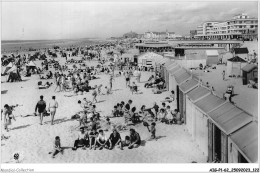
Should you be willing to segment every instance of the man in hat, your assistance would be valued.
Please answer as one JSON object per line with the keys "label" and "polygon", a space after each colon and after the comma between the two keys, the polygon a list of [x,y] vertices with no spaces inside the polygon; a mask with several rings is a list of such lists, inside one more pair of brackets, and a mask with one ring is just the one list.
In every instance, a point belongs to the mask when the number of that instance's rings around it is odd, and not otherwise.
{"label": "man in hat", "polygon": [[114,127],[112,134],[111,132],[111,134],[109,138],[110,146],[110,148],[108,149],[112,150],[115,146],[120,145],[120,149],[123,150],[123,147],[121,137],[120,135]]}

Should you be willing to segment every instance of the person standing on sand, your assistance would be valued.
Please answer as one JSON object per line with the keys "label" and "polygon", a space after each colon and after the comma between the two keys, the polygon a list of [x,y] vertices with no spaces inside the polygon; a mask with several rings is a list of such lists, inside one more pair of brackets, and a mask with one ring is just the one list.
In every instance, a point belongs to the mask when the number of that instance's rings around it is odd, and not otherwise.
{"label": "person standing on sand", "polygon": [[51,118],[51,125],[54,125],[54,117],[56,113],[56,109],[58,108],[58,103],[55,99],[57,98],[54,96],[52,96],[52,99],[50,103],[49,104],[49,108],[48,108],[50,112]]}
{"label": "person standing on sand", "polygon": [[12,113],[12,108],[7,104],[4,105],[4,110],[5,111],[1,112],[1,121],[2,119],[2,112],[4,115],[4,127],[7,132],[9,131],[8,128],[9,125],[11,125],[11,119],[14,119],[16,122],[16,120],[13,114]]}
{"label": "person standing on sand", "polygon": [[95,85],[92,95],[93,96],[93,100],[92,103],[94,103],[94,100],[97,104],[97,92],[98,94],[97,90],[97,86]]}
{"label": "person standing on sand", "polygon": [[61,76],[58,72],[56,80],[56,85],[57,85],[54,91],[55,93],[56,91],[56,90],[59,86],[59,91],[58,92],[62,91],[61,90]]}
{"label": "person standing on sand", "polygon": [[43,99],[43,98],[42,94],[40,97],[40,101],[37,102],[35,109],[35,115],[37,111],[37,109],[40,117],[40,125],[42,125],[43,118],[43,114],[46,108],[46,103]]}
{"label": "person standing on sand", "polygon": [[225,71],[224,69],[222,73],[223,76],[223,80],[225,80]]}
{"label": "person standing on sand", "polygon": [[112,75],[110,77],[109,83],[110,81],[110,89],[112,92],[112,88],[113,84],[112,86],[113,82],[114,79]]}

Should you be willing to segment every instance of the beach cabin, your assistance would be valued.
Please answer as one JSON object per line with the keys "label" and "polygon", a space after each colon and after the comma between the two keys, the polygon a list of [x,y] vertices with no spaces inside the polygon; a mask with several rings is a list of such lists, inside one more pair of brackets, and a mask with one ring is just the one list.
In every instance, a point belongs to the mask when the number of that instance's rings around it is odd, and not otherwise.
{"label": "beach cabin", "polygon": [[232,133],[233,133],[240,129],[252,121],[253,117],[242,110],[238,108],[229,102],[226,102],[220,106],[216,107],[216,109],[208,113],[209,120],[208,127],[208,156],[209,162],[212,162],[216,156],[221,163],[225,163],[229,162],[228,158],[231,153],[228,149],[228,139]]}
{"label": "beach cabin", "polygon": [[177,66],[177,63],[171,60],[170,62],[165,64],[164,69],[164,73],[165,73],[164,75],[165,77],[166,88],[169,92],[169,80],[170,76],[169,69],[173,66]]}
{"label": "beach cabin", "polygon": [[184,118],[183,109],[183,104],[182,104],[185,99],[184,98],[184,94],[179,88],[180,85],[188,80],[192,77],[190,73],[188,73],[185,69],[181,69],[181,70],[174,73],[173,75],[175,79],[176,83],[176,95],[177,109],[179,110],[181,117],[181,118],[186,119]]}
{"label": "beach cabin", "polygon": [[210,133],[208,133],[208,126],[209,120],[208,113],[219,107],[225,103],[225,100],[222,99],[212,94],[210,94],[205,97],[201,99],[194,103],[195,107],[195,114],[193,114],[193,115],[195,119],[195,140],[201,150],[208,160],[209,162],[209,139]]}
{"label": "beach cabin", "polygon": [[194,140],[196,139],[195,126],[196,126],[195,117],[197,110],[195,107],[194,103],[210,94],[210,90],[208,88],[201,86],[198,87],[192,90],[186,94],[186,124],[188,132],[192,135],[192,139]]}
{"label": "beach cabin", "polygon": [[242,69],[247,63],[248,62],[238,56],[236,56],[230,59],[228,59],[227,64],[227,73],[225,73],[229,76],[242,76]]}
{"label": "beach cabin", "polygon": [[[192,78],[187,81],[182,83],[179,87],[180,94],[178,95],[182,95],[181,94],[183,95],[179,97],[182,98],[182,102],[179,102],[180,108],[180,110],[179,110],[181,114],[184,119],[184,124],[187,124],[186,107],[186,94],[192,90],[199,86],[199,83],[197,79],[193,78]],[[189,119],[190,123],[192,121]],[[189,118],[191,118],[190,114],[189,117]]]}
{"label": "beach cabin", "polygon": [[155,63],[155,62],[163,59],[163,56],[152,52],[147,52],[149,53],[145,53],[139,56],[138,57],[138,67],[142,68],[146,71],[151,68],[154,68],[156,64]]}
{"label": "beach cabin", "polygon": [[231,163],[258,163],[258,122],[251,122],[239,130],[234,133],[232,133],[228,139],[228,162]]}
{"label": "beach cabin", "polygon": [[238,56],[247,61],[248,59],[248,54],[249,52],[247,48],[234,48],[233,52],[233,56]]}
{"label": "beach cabin", "polygon": [[174,73],[181,69],[181,65],[180,67],[177,63],[175,63],[173,64],[168,67],[168,71],[169,75],[167,76],[168,78],[168,85],[169,83],[168,89],[169,91],[174,90],[175,92],[176,87],[174,87],[174,83],[176,83],[175,79],[173,75]]}
{"label": "beach cabin", "polygon": [[255,82],[258,82],[258,66],[255,64],[249,64],[245,65],[242,69],[242,75],[243,85],[246,85],[250,83],[249,81],[251,80]]}
{"label": "beach cabin", "polygon": [[207,55],[206,64],[209,65],[218,64],[220,56],[219,58],[219,54],[217,50],[206,50],[206,57]]}
{"label": "beach cabin", "polygon": [[170,61],[170,59],[165,57],[162,58],[164,59],[160,59],[156,60],[158,59],[155,60],[156,68],[155,67],[156,71],[157,71],[161,74],[161,78],[162,76],[165,80],[164,68],[165,64]]}
{"label": "beach cabin", "polygon": [[206,64],[207,57],[205,51],[206,50],[185,50],[185,54],[184,56],[176,57],[175,56],[174,60],[183,67],[187,69],[192,68],[197,68],[201,63],[204,67]]}

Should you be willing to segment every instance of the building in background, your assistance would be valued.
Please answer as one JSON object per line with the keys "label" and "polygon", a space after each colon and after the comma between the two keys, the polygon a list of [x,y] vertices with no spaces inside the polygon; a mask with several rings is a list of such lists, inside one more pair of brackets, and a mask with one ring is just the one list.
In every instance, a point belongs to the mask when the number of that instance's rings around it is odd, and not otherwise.
{"label": "building in background", "polygon": [[217,21],[204,22],[203,24],[197,27],[197,34],[193,37],[200,39],[239,39],[252,40],[257,38],[258,36],[258,19],[253,17],[249,17],[246,13],[241,13],[243,14],[235,15],[232,19],[228,20],[219,22]]}
{"label": "building in background", "polygon": [[195,35],[197,35],[197,30],[191,30],[190,33],[190,38],[193,39],[195,38]]}
{"label": "building in background", "polygon": [[167,39],[174,38],[175,34],[175,32],[167,32],[169,31],[163,32],[152,32],[148,31],[150,32],[145,32],[144,34],[144,38],[147,39]]}

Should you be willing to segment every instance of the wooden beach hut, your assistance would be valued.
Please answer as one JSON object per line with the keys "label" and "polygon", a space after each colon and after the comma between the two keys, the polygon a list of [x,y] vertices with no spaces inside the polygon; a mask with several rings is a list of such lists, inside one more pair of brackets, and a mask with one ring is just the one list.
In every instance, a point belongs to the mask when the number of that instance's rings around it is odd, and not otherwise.
{"label": "wooden beach hut", "polygon": [[242,70],[241,72],[242,68],[248,63],[246,61],[238,56],[236,56],[230,59],[228,59],[227,64],[227,75],[229,76],[233,76],[233,75],[237,76],[241,76],[242,74]]}
{"label": "wooden beach hut", "polygon": [[258,66],[255,64],[249,64],[245,65],[242,69],[242,75],[243,85],[245,85],[249,84],[249,80],[251,80],[255,82],[256,80],[258,83]]}
{"label": "wooden beach hut", "polygon": [[[187,124],[186,107],[186,94],[192,90],[199,86],[199,81],[194,78],[192,78],[187,81],[182,83],[179,87],[179,91],[183,93],[182,97],[181,95],[182,100],[183,101],[179,102],[180,108],[179,110],[184,119],[184,123]],[[189,115],[189,123],[191,123],[191,115]]]}
{"label": "wooden beach hut", "polygon": [[195,140],[196,138],[195,128],[196,124],[195,119],[195,115],[196,111],[194,103],[210,94],[210,90],[207,88],[203,86],[200,86],[192,90],[186,94],[186,124],[188,131],[192,136],[192,139]]}
{"label": "wooden beach hut", "polygon": [[208,157],[209,145],[208,147],[209,142],[208,137],[209,139],[208,126],[208,113],[219,107],[225,103],[225,100],[222,99],[212,94],[210,94],[205,97],[194,103],[195,107],[195,114],[193,114],[193,115],[195,119],[195,140],[198,145],[200,149],[209,161]]}
{"label": "wooden beach hut", "polygon": [[208,127],[208,150],[209,162],[212,162],[216,156],[220,162],[225,163],[229,162],[228,161],[228,156],[230,152],[228,150],[228,139],[232,133],[233,133],[239,129],[246,125],[252,121],[253,117],[242,110],[238,108],[229,102],[225,102],[225,103],[214,110],[208,113],[209,120]]}
{"label": "wooden beach hut", "polygon": [[183,111],[183,104],[182,104],[184,100],[184,94],[179,88],[180,85],[188,80],[192,78],[191,74],[186,71],[186,69],[182,69],[178,71],[173,74],[174,77],[176,82],[174,85],[175,87],[176,85],[176,96],[177,108],[179,111],[181,115],[181,118],[185,118],[182,116],[184,116]]}
{"label": "wooden beach hut", "polygon": [[258,163],[258,122],[254,121],[234,133],[230,135],[228,142],[228,150],[229,154],[228,161],[230,163]]}

